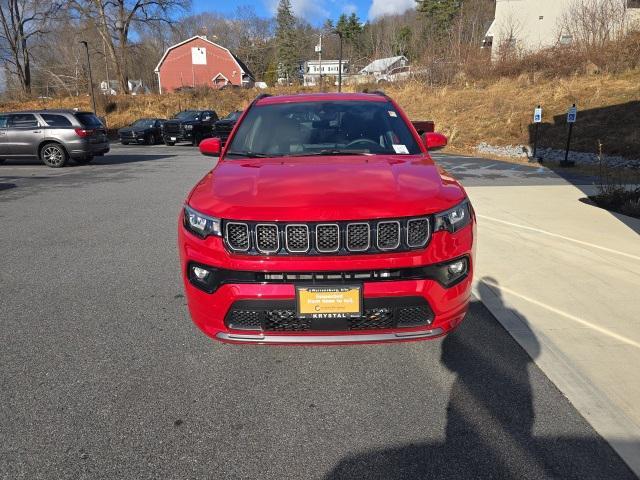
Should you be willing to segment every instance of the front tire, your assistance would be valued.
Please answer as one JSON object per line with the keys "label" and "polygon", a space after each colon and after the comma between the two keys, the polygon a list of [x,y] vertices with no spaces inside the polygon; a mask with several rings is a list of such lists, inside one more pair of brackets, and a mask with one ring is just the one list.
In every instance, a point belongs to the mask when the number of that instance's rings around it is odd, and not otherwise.
{"label": "front tire", "polygon": [[121,144],[123,145],[127,145],[130,143],[127,141],[121,141]]}
{"label": "front tire", "polygon": [[60,144],[54,143],[47,143],[41,148],[40,153],[40,160],[47,166],[51,168],[61,168],[65,166],[67,162],[68,158],[67,152],[65,150]]}
{"label": "front tire", "polygon": [[164,145],[170,146],[174,146],[175,144],[175,142],[167,141],[163,142],[166,144]]}

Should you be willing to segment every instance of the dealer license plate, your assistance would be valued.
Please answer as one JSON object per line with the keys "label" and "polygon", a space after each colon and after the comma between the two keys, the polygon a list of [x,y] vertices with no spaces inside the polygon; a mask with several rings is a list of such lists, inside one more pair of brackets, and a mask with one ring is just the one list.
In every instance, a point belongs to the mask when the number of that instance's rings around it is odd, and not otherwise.
{"label": "dealer license plate", "polygon": [[296,286],[297,316],[301,318],[310,318],[314,319],[351,318],[362,316],[362,286],[324,286],[320,287],[312,286]]}

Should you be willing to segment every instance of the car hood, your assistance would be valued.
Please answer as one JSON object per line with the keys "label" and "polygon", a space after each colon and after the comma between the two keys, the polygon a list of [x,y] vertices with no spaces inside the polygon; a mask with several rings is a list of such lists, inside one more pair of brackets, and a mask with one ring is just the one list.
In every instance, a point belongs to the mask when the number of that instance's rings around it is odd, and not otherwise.
{"label": "car hood", "polygon": [[389,156],[366,156],[302,157],[281,159],[233,159],[222,161],[198,183],[191,193],[188,202],[195,209],[210,215],[228,219],[267,221],[309,221],[346,220],[416,216],[446,210],[464,199],[466,195],[462,187],[453,179],[449,177],[426,156],[393,155]]}

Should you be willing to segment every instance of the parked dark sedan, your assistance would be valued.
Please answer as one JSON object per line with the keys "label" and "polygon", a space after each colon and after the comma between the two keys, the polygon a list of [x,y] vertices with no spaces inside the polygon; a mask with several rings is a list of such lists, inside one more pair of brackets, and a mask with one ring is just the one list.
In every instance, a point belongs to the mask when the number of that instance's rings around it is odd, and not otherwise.
{"label": "parked dark sedan", "polygon": [[124,145],[131,143],[142,143],[148,145],[158,144],[162,142],[162,125],[167,120],[156,118],[147,118],[137,120],[129,126],[118,130],[118,135],[121,143]]}
{"label": "parked dark sedan", "polygon": [[215,122],[214,126],[213,135],[215,137],[219,137],[223,146],[225,144],[232,130],[242,114],[242,111],[233,111],[223,118]]}

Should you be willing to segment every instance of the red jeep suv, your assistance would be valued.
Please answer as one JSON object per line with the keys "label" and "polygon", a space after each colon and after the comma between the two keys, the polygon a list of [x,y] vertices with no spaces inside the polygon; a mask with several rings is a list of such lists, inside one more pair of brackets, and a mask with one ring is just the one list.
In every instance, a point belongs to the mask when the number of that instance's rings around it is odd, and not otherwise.
{"label": "red jeep suv", "polygon": [[422,140],[406,116],[393,100],[381,93],[354,94],[260,95],[243,113],[223,150],[215,137],[201,142],[202,153],[220,157],[216,167],[200,180],[188,196],[179,223],[179,249],[186,294],[192,319],[204,333],[220,341],[239,343],[287,344],[367,343],[431,339],[446,334],[462,321],[468,309],[474,264],[475,216],[463,187],[434,164],[426,150],[445,146],[446,137],[428,132]]}

